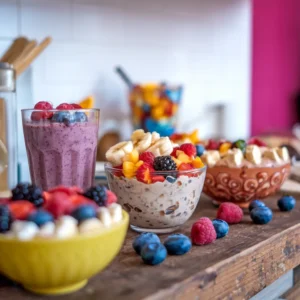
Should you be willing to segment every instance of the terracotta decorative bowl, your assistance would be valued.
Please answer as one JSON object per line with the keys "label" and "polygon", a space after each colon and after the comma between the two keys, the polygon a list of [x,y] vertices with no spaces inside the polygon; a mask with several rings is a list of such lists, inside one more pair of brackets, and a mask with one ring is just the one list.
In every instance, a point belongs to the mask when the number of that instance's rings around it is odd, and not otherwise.
{"label": "terracotta decorative bowl", "polygon": [[212,198],[214,204],[220,204],[223,202],[232,202],[243,208],[247,208],[252,200],[265,198],[278,191],[290,172],[291,165],[288,163],[277,167],[256,167],[252,168],[246,167],[236,168],[232,168],[224,166],[218,166],[207,168],[207,172],[203,192]]}

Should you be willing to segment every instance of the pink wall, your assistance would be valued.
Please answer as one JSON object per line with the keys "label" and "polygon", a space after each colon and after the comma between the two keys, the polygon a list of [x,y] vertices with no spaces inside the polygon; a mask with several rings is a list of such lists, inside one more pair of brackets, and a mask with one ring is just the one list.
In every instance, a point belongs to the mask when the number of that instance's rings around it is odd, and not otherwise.
{"label": "pink wall", "polygon": [[252,103],[251,130],[253,136],[263,132],[289,129],[294,124],[296,117],[294,96],[300,87],[300,0],[252,0],[253,8],[253,18],[252,75]]}

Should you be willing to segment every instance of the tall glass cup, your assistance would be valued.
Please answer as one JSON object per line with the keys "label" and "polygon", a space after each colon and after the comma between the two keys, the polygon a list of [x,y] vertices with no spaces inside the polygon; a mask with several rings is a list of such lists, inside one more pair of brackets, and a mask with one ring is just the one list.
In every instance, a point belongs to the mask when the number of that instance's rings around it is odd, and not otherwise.
{"label": "tall glass cup", "polygon": [[45,191],[59,185],[72,186],[78,186],[85,189],[93,185],[94,179],[100,111],[99,109],[50,110],[45,111],[33,109],[24,109],[22,113],[23,129],[32,183],[40,187]]}
{"label": "tall glass cup", "polygon": [[134,129],[139,129],[141,128],[148,132],[156,131],[162,136],[171,136],[176,130],[178,116],[178,112],[181,101],[183,89],[182,86],[173,86],[165,84],[144,84],[142,85],[134,85],[129,93],[129,100],[132,116],[132,120]]}

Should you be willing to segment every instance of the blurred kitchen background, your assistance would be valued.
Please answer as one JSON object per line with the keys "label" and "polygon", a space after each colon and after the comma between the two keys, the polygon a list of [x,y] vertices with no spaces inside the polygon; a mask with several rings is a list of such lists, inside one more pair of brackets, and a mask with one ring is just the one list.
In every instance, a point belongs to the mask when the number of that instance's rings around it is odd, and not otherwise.
{"label": "blurred kitchen background", "polygon": [[[273,131],[290,130],[297,120],[296,99],[300,84],[300,20],[298,16],[300,1],[296,0],[147,0],[0,0],[0,56],[4,53],[16,37],[23,36],[40,41],[46,36],[51,36],[53,41],[18,79],[17,84],[18,109],[31,107],[40,100],[49,101],[56,105],[63,102],[77,102],[92,94],[95,99],[95,106],[102,109],[99,139],[106,131],[119,130],[121,138],[128,138],[132,129],[130,111],[128,103],[128,89],[114,71],[115,65],[121,65],[135,82],[160,82],[181,83],[184,87],[178,129],[181,133],[199,129],[200,138],[220,136],[231,139],[247,137]],[[19,119],[19,161],[23,162],[22,179],[28,177],[21,124]]]}

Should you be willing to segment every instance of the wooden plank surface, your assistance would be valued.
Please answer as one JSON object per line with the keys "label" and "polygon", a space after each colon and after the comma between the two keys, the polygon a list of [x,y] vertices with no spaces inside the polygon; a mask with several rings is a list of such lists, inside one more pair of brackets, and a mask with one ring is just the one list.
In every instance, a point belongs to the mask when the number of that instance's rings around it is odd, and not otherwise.
{"label": "wooden plank surface", "polygon": [[[125,299],[123,300],[146,299],[156,300],[166,299],[248,299],[270,284],[289,270],[300,264],[300,202],[297,203],[297,208],[288,213],[279,212],[276,205],[279,194],[265,201],[274,211],[274,217],[271,223],[262,226],[253,224],[247,212],[242,223],[230,226],[230,231],[228,236],[210,245],[202,246],[193,246],[191,252],[183,256],[169,256],[161,265],[153,267],[144,265],[141,260],[134,252],[131,245],[136,233],[129,231],[126,241],[120,253],[111,265],[103,272],[90,280],[89,284],[79,292],[67,296],[68,300]],[[0,281],[0,299],[12,300],[21,299],[27,300],[50,299],[50,297],[35,296],[10,283],[3,277]],[[207,198],[202,197],[197,209],[191,220],[182,228],[181,232],[189,234],[191,224],[201,216],[215,217],[216,209]],[[66,299],[66,296],[56,296],[57,300]],[[165,236],[161,236],[164,241]]]}

